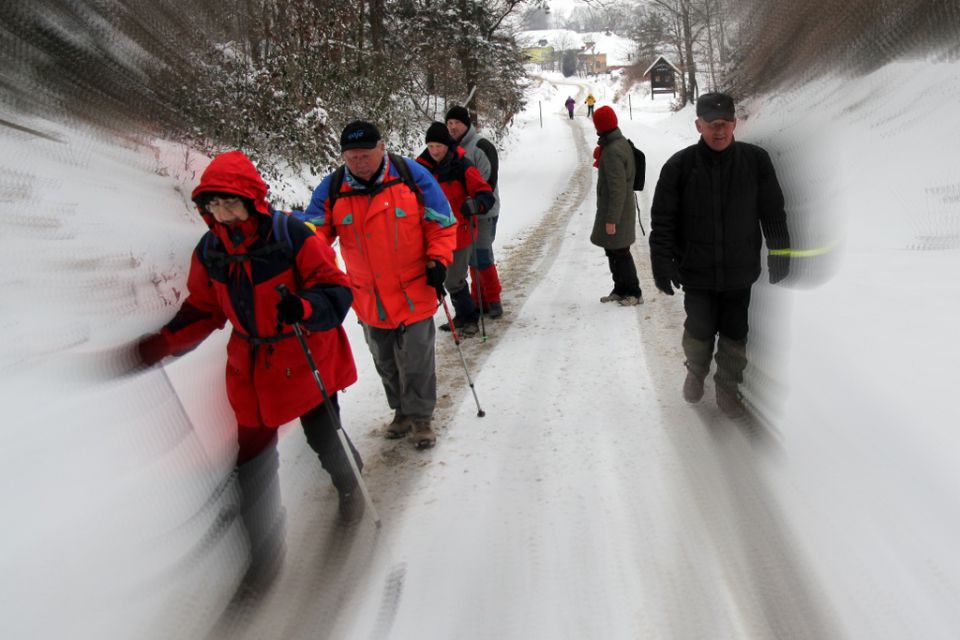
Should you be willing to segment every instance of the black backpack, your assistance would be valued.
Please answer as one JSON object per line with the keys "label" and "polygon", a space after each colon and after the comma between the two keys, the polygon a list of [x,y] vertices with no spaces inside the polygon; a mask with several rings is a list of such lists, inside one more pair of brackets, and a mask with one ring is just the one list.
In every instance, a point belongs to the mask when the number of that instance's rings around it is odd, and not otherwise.
{"label": "black backpack", "polygon": [[644,153],[635,147],[632,141],[628,139],[627,141],[629,144],[633,154],[635,162],[635,174],[633,184],[633,191],[641,191],[644,189],[645,181],[645,157]]}
{"label": "black backpack", "polygon": [[392,153],[388,153],[390,164],[396,168],[399,178],[386,179],[372,191],[352,191],[341,194],[341,189],[346,169],[344,165],[339,166],[332,175],[330,192],[328,193],[329,203],[329,209],[328,213],[332,213],[336,200],[341,197],[347,197],[361,195],[370,196],[398,183],[404,183],[416,196],[418,203],[423,204],[423,196],[422,192],[415,182],[409,167],[403,157]]}

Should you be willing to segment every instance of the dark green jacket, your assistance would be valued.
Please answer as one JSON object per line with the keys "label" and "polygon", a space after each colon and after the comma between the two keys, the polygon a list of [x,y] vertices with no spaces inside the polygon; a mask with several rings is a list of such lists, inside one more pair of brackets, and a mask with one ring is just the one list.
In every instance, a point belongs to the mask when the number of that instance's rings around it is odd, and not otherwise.
{"label": "dark green jacket", "polygon": [[[635,165],[632,149],[618,127],[600,136],[598,141],[603,150],[598,163],[597,198],[597,211],[594,225],[590,240],[593,244],[608,249],[619,249],[631,246],[635,241],[636,217],[633,190]],[[606,222],[616,224],[616,234],[607,236],[605,229]]]}

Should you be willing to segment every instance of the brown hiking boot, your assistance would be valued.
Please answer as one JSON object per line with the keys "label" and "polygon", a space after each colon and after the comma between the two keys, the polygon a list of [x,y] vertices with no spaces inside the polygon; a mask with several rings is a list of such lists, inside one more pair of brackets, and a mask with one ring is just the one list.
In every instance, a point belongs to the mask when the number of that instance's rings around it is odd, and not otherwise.
{"label": "brown hiking boot", "polygon": [[746,413],[745,408],[740,399],[738,391],[735,388],[732,392],[723,388],[721,385],[716,385],[716,394],[717,404],[722,413],[731,419],[737,419],[743,417]]}
{"label": "brown hiking boot", "polygon": [[413,422],[413,438],[415,446],[419,449],[424,449],[433,447],[436,442],[436,435],[432,428],[429,420]]}
{"label": "brown hiking boot", "polygon": [[688,370],[683,387],[683,397],[686,402],[691,403],[696,403],[700,401],[704,394],[704,379],[700,377]]}
{"label": "brown hiking boot", "polygon": [[386,427],[385,437],[389,439],[396,439],[405,437],[413,428],[413,422],[411,418],[404,416],[397,410],[393,419]]}

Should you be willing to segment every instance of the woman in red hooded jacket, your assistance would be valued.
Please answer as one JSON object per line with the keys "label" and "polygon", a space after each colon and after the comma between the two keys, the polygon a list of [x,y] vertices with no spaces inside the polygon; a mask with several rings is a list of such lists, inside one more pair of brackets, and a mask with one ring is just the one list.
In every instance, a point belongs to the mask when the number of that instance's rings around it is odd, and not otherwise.
{"label": "woman in red hooded jacket", "polygon": [[[478,332],[479,313],[467,287],[467,273],[474,232],[472,217],[483,214],[494,206],[495,201],[493,190],[470,160],[465,157],[465,152],[451,137],[446,126],[440,122],[433,122],[426,132],[427,147],[416,160],[429,169],[440,185],[457,219],[457,242],[452,261],[447,270],[444,285],[451,297],[455,310],[454,325],[463,336],[472,336]],[[440,328],[446,331],[450,330],[449,324],[445,323]]]}
{"label": "woman in red hooded jacket", "polygon": [[[342,324],[353,300],[346,275],[337,267],[333,250],[298,219],[271,212],[265,197],[269,189],[250,160],[239,150],[218,155],[208,166],[192,196],[209,228],[194,251],[187,283],[189,294],[174,318],[158,333],[140,340],[137,350],[144,365],[154,365],[166,356],[186,353],[229,320],[233,330],[227,347],[226,380],[227,394],[238,420],[238,474],[244,496],[244,521],[251,539],[253,559],[270,554],[258,548],[277,536],[278,519],[282,523],[277,482],[277,428],[299,417],[309,443],[332,478],[340,496],[340,518],[351,522],[361,518],[364,504],[358,485],[302,348],[288,324],[300,322],[335,412],[339,411],[336,392],[354,383],[357,377],[351,349]],[[282,299],[276,288],[283,283],[293,294]],[[352,450],[359,469],[361,464],[358,452]],[[264,496],[271,507],[264,512]]]}

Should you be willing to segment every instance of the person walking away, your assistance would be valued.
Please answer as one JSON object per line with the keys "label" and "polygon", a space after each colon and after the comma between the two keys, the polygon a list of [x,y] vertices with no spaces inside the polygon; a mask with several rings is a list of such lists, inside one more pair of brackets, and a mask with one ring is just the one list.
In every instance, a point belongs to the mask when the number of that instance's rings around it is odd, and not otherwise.
{"label": "person walking away", "polygon": [[565,102],[565,106],[568,112],[570,120],[574,118],[575,100],[569,95]]}
{"label": "person walking away", "polygon": [[617,302],[622,306],[632,306],[642,304],[643,300],[635,264],[629,247],[636,241],[635,228],[633,184],[636,167],[633,152],[629,143],[618,127],[618,120],[613,108],[604,105],[595,112],[593,120],[598,137],[598,145],[594,151],[594,166],[598,168],[596,217],[590,239],[592,243],[604,249],[614,284],[612,292],[600,298],[601,302]]}
{"label": "person walking away", "polygon": [[[344,523],[356,522],[362,515],[365,503],[333,422],[291,324],[300,323],[319,366],[334,412],[339,413],[337,393],[357,380],[352,352],[342,324],[353,300],[346,275],[337,267],[333,251],[302,222],[271,210],[265,198],[269,188],[246,155],[238,150],[216,156],[203,173],[191,196],[208,228],[193,253],[187,281],[188,295],[172,320],[158,332],[138,340],[135,355],[144,366],[152,366],[167,357],[189,352],[213,332],[229,322],[233,329],[227,346],[226,393],[238,421],[236,471],[242,494],[241,516],[250,539],[251,564],[244,582],[276,574],[282,555],[284,526],[279,497],[277,441],[278,427],[299,417],[308,445],[316,452],[339,494],[339,516]],[[294,294],[282,299],[275,287],[282,283]],[[363,466],[359,455],[350,444],[358,468]],[[283,242],[275,236],[282,229]]]}
{"label": "person walking away", "polygon": [[723,413],[735,419],[745,412],[738,391],[747,362],[748,311],[752,286],[760,274],[761,233],[769,248],[768,267],[770,284],[781,281],[789,273],[789,238],[782,191],[768,153],[758,146],[734,140],[737,121],[733,98],[723,93],[703,94],[696,102],[696,130],[702,135],[697,143],[676,153],[664,164],[655,191],[651,213],[650,249],[656,288],[671,296],[675,287],[683,286],[686,317],[682,339],[687,374],[683,387],[683,398],[693,404],[702,398],[716,339],[716,373],[714,377],[717,403]]}
{"label": "person walking away", "polygon": [[596,103],[596,99],[591,92],[589,92],[585,100],[585,104],[587,105],[587,117],[593,117],[594,111],[594,107]]}
{"label": "person walking away", "polygon": [[417,448],[430,448],[437,442],[432,420],[436,402],[435,326],[433,319],[456,241],[456,220],[438,183],[427,170],[414,160],[387,153],[378,128],[370,122],[353,121],[344,128],[339,141],[345,165],[322,179],[302,217],[315,226],[317,234],[331,243],[337,238],[355,299],[353,304],[394,417],[385,432],[388,438],[411,436]]}
{"label": "person walking away", "polygon": [[[449,293],[455,309],[454,325],[462,336],[474,336],[479,330],[478,323],[480,314],[470,294],[466,281],[469,260],[473,245],[471,223],[477,215],[483,216],[496,204],[492,189],[482,178],[479,171],[465,156],[465,152],[451,137],[444,123],[434,122],[429,127],[425,135],[426,148],[416,160],[428,169],[441,186],[457,219],[456,247],[453,253],[453,259],[446,273],[445,288]],[[451,331],[449,323],[440,325],[440,330]]]}
{"label": "person walking away", "polygon": [[476,239],[473,256],[470,261],[471,269],[471,294],[478,305],[482,293],[483,303],[483,312],[491,318],[499,318],[504,313],[501,300],[502,288],[495,262],[493,246],[501,203],[498,187],[499,159],[496,149],[490,141],[480,136],[473,125],[468,110],[461,106],[454,106],[447,113],[445,117],[447,127],[453,139],[464,149],[466,157],[476,166],[483,178],[493,190],[496,203],[486,214],[477,218]]}

